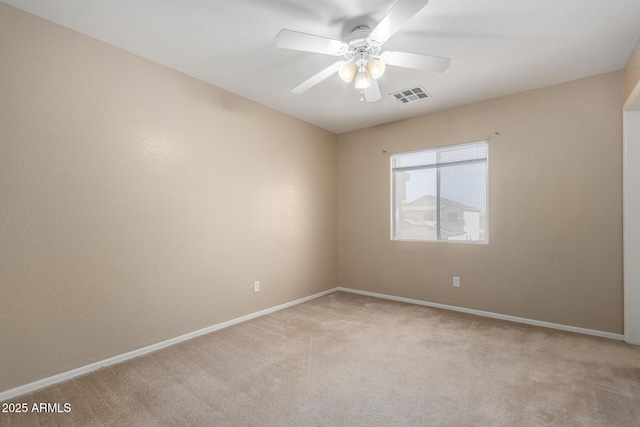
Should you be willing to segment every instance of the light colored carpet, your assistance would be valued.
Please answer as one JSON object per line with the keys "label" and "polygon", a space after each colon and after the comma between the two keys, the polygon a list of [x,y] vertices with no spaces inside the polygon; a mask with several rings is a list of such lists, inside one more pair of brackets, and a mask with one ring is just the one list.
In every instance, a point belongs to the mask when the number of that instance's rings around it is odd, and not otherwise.
{"label": "light colored carpet", "polygon": [[206,335],[155,353],[115,365],[11,401],[71,403],[71,413],[0,415],[0,425],[91,425],[324,426],[640,426],[640,349],[621,342],[339,292]]}

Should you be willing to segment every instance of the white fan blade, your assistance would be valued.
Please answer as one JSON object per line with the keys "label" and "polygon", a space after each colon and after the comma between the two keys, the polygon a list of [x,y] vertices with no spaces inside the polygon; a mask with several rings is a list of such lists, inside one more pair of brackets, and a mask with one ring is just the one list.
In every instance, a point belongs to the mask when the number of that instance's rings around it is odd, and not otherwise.
{"label": "white fan blade", "polygon": [[276,37],[276,47],[332,55],[337,56],[342,55],[348,46],[345,42],[314,35],[284,29]]}
{"label": "white fan blade", "polygon": [[416,14],[427,5],[428,0],[399,0],[368,36],[367,39],[374,44],[380,45],[387,41],[388,39]]}
{"label": "white fan blade", "polygon": [[371,78],[370,80],[371,84],[368,88],[363,89],[364,95],[367,103],[368,102],[373,102],[377,101],[381,99],[381,95],[378,83],[379,82],[375,79]]}
{"label": "white fan blade", "polygon": [[390,65],[421,70],[437,72],[442,72],[449,67],[451,60],[450,58],[401,52],[391,51],[385,51],[380,54],[380,60],[385,64]]}
{"label": "white fan blade", "polygon": [[345,61],[337,61],[337,62],[324,69],[298,85],[291,89],[291,92],[298,94],[302,93],[329,77],[333,74],[337,72],[342,65],[345,64]]}

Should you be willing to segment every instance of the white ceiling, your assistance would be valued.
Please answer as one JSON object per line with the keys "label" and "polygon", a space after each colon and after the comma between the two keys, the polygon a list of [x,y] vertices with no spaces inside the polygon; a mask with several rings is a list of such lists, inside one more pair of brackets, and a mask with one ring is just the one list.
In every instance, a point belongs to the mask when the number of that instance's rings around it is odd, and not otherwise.
{"label": "white ceiling", "polygon": [[[275,36],[283,28],[339,39],[359,22],[376,24],[397,0],[89,0],[0,0],[6,3],[124,49],[335,133],[345,132],[522,91],[622,69],[640,35],[640,0],[433,0],[384,45],[384,49],[448,57],[452,58],[451,67],[442,74],[390,67],[379,81],[383,99],[374,103],[360,102],[359,92],[335,75],[300,95],[290,93],[291,88],[335,61],[337,57],[275,48]],[[386,94],[421,84],[432,96],[430,100],[402,105]]]}

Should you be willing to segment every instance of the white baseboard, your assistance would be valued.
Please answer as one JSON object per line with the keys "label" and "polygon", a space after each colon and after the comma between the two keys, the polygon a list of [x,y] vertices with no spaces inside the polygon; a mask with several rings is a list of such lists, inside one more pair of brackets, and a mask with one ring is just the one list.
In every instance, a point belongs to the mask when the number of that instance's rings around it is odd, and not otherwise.
{"label": "white baseboard", "polygon": [[73,378],[96,370],[165,348],[190,339],[252,319],[284,309],[337,291],[341,291],[408,303],[466,313],[493,318],[555,329],[618,340],[625,340],[623,335],[529,319],[489,312],[401,297],[341,287],[337,287],[306,297],[223,322],[155,344],[72,370],[5,391],[0,393],[0,402],[58,383],[69,380]]}
{"label": "white baseboard", "polygon": [[595,336],[618,340],[624,340],[624,335],[600,331],[576,327],[553,323],[506,315],[478,310],[454,306],[395,296],[341,287],[336,290],[385,299],[409,303],[471,314],[487,317],[549,328],[578,333]]}
{"label": "white baseboard", "polygon": [[190,339],[252,319],[284,309],[335,292],[339,288],[334,288],[319,293],[269,308],[214,325],[189,333],[155,344],[78,368],[2,392],[0,392],[0,401],[4,401],[54,384],[59,383],[96,370],[165,348]]}

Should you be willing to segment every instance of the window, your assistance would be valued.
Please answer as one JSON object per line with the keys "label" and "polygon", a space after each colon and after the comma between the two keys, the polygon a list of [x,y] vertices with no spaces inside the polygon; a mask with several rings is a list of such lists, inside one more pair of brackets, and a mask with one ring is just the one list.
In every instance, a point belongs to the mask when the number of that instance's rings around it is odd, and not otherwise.
{"label": "window", "polygon": [[458,241],[484,243],[488,241],[487,199],[488,141],[480,141],[471,143],[437,148],[433,149],[395,154],[391,156],[392,182],[393,223],[392,227],[394,240],[442,241]]}

